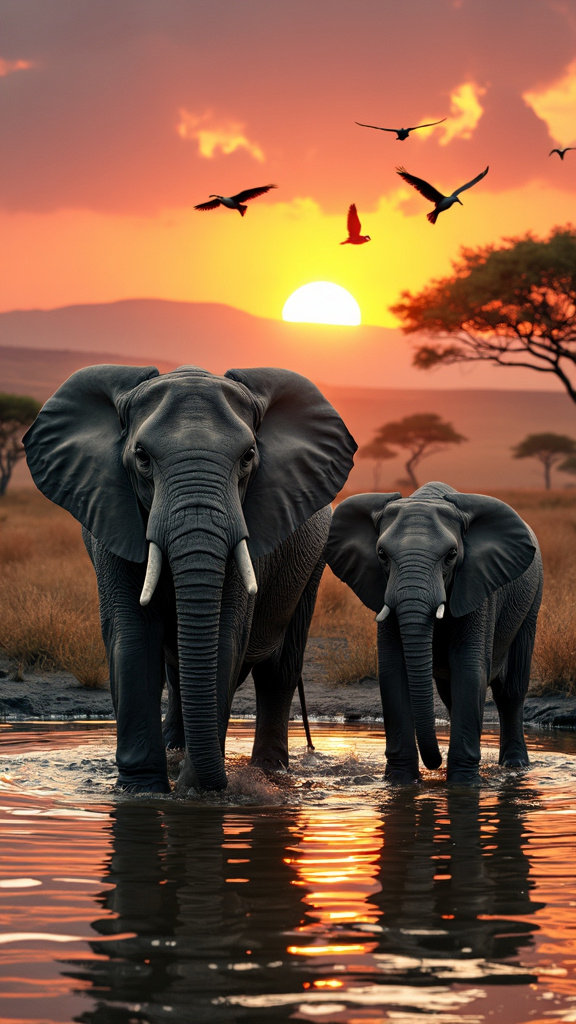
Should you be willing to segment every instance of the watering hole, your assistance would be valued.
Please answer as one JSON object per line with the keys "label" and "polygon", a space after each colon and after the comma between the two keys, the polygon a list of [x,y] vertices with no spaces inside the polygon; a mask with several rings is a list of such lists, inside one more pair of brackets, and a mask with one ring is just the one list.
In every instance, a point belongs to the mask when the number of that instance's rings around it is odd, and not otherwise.
{"label": "watering hole", "polygon": [[383,784],[383,733],[380,725],[315,724],[316,752],[306,752],[300,725],[291,726],[291,772],[273,779],[249,767],[253,722],[232,721],[226,753],[230,784],[225,794],[192,798],[116,796],[113,792],[114,727],[109,723],[24,724],[0,726],[0,1017],[10,1024],[136,1024],[140,1022],[259,1022],[294,1020],[375,1024],[380,1021],[473,1024],[500,1018],[507,1023],[576,1021],[576,889],[574,845],[576,813],[576,736],[541,732],[528,737],[532,768],[521,773],[497,767],[497,733],[484,733],[481,788],[468,791],[447,788],[441,772],[425,772],[422,785],[396,790]]}

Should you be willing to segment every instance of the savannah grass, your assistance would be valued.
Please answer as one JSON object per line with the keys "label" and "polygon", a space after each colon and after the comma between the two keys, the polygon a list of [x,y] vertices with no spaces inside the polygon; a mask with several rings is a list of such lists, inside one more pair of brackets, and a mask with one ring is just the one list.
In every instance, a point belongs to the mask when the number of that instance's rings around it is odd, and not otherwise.
{"label": "savannah grass", "polygon": [[[71,672],[84,687],[105,686],[107,671],[104,650],[100,635],[95,574],[83,544],[79,525],[65,512],[31,489],[9,492],[0,501],[0,647],[10,658],[16,674],[32,667]],[[531,693],[540,694],[556,691],[576,694],[576,492],[568,491],[533,491],[495,492],[496,496],[512,505],[537,533],[544,559],[545,585],[532,670]],[[322,580],[310,635],[335,641],[327,647],[325,657],[330,677],[343,685],[377,673],[376,628],[373,614],[327,569]]]}
{"label": "savannah grass", "polygon": [[7,494],[0,502],[0,648],[11,658],[17,679],[28,668],[69,671],[84,687],[104,686],[108,675],[104,648],[100,634],[97,592],[95,575],[82,540],[80,527],[70,515],[33,490],[22,490]]}

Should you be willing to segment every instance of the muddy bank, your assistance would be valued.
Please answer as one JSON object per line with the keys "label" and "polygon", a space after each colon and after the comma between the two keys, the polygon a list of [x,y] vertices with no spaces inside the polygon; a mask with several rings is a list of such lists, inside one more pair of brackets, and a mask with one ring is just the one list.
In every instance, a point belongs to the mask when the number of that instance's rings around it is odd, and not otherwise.
{"label": "muddy bank", "polygon": [[[14,680],[8,659],[0,653],[0,719],[5,721],[89,719],[110,719],[114,717],[109,689],[87,689],[80,686],[72,675],[66,673],[26,672],[23,682]],[[332,641],[314,637],[308,644],[303,674],[309,718],[348,721],[382,721],[382,713],[377,680],[368,678],[354,684],[339,685],[330,680],[323,656]],[[525,707],[525,721],[529,727],[576,729],[576,698],[558,694],[544,697],[528,697]],[[253,717],[255,713],[254,691],[249,677],[235,695],[232,711],[234,717]],[[497,712],[493,701],[487,700],[484,720],[486,725],[498,724]],[[436,712],[438,721],[447,721],[446,709],[436,697]],[[295,694],[291,714],[296,719],[301,717],[299,701]]]}

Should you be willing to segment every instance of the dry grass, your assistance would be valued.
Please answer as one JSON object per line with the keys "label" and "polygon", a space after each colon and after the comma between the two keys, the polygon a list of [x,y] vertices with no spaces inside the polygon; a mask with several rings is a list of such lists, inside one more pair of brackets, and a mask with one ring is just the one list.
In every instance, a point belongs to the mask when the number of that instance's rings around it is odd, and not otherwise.
{"label": "dry grass", "polygon": [[[532,668],[531,692],[535,694],[554,692],[576,693],[576,494],[572,491],[507,491],[493,494],[513,506],[535,531],[541,547],[544,565],[545,583]],[[338,637],[341,641],[326,657],[333,679],[343,682],[352,682],[367,675],[376,675],[376,627],[373,613],[364,608],[351,592],[327,569],[321,583],[310,635]]]}
{"label": "dry grass", "polygon": [[[11,657],[17,671],[34,666],[71,671],[84,686],[101,686],[107,677],[104,650],[100,636],[95,576],[81,539],[80,527],[69,515],[32,490],[9,492],[0,502],[0,647]],[[545,587],[533,665],[533,693],[560,691],[576,694],[576,492],[517,491],[495,494],[512,505],[533,527],[541,543],[545,572]],[[327,570],[322,580],[310,636],[324,636],[338,641],[326,655],[333,680],[345,683],[376,675],[376,627],[373,613],[363,607],[351,591]]]}
{"label": "dry grass", "polygon": [[365,677],[377,677],[376,623],[374,613],[365,607],[347,586],[342,583],[327,567],[321,581],[315,612],[309,635],[335,638],[337,642],[333,647],[326,650],[323,660],[331,678],[338,683],[344,684],[353,683]]}
{"label": "dry grass", "polygon": [[17,676],[26,668],[61,669],[71,672],[86,688],[102,686],[107,678],[105,653],[100,633],[95,575],[83,544],[79,525],[66,513],[32,490],[6,494],[0,505],[0,646],[14,663]]}

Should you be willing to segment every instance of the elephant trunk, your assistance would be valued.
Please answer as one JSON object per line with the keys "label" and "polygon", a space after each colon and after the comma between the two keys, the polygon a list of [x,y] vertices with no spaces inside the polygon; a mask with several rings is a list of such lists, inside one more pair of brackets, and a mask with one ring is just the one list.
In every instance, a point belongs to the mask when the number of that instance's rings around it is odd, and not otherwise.
{"label": "elephant trunk", "polygon": [[253,596],[258,589],[246,542],[247,530],[237,488],[231,485],[230,467],[217,465],[214,460],[198,459],[192,468],[183,466],[179,456],[174,459],[173,475],[177,477],[169,493],[163,479],[158,481],[148,523],[147,536],[150,543],[149,584],[143,596],[147,597],[157,574],[151,568],[154,548],[158,547],[168,561],[174,585],[177,622],[177,641],[182,711],[187,757],[181,777],[185,784],[204,789],[222,789],[226,787],[221,727],[222,693],[219,700],[218,686],[228,687],[229,680],[219,678],[220,646],[220,622],[224,583],[230,561],[234,560],[243,590]]}
{"label": "elephant trunk", "polygon": [[417,566],[411,563],[412,579],[401,578],[397,590],[396,611],[404,654],[411,703],[419,751],[425,766],[433,769],[439,767],[442,760],[438,745],[435,728],[433,668],[433,637],[435,617],[440,603],[438,591],[430,578],[430,588],[426,589],[425,580],[430,575],[422,564]]}
{"label": "elephant trunk", "polygon": [[170,553],[169,557],[175,590],[178,631],[177,637],[182,711],[187,752],[193,771],[193,781],[200,789],[222,789],[226,787],[226,777],[218,730],[218,710],[217,687],[220,613],[228,547],[222,539],[217,546],[212,533],[198,531],[185,553]]}

